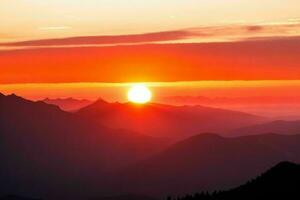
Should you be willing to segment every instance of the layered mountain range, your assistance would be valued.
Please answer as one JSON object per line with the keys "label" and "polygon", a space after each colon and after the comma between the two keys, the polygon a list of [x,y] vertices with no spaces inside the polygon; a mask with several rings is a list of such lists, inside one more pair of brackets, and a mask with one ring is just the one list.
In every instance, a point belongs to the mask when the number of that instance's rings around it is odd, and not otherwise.
{"label": "layered mountain range", "polygon": [[[0,94],[0,158],[2,162],[0,169],[0,196],[16,195],[50,199],[85,199],[95,197],[117,195],[121,197],[128,197],[127,193],[145,196],[163,197],[170,194],[177,195],[205,190],[213,190],[226,189],[237,186],[254,177],[278,163],[284,161],[300,162],[300,136],[296,134],[297,129],[289,134],[281,130],[290,130],[287,125],[282,129],[274,128],[276,134],[268,134],[261,131],[258,135],[235,137],[225,137],[221,135],[231,130],[242,130],[243,126],[249,127],[262,126],[266,119],[245,113],[199,106],[185,106],[181,107],[157,104],[142,105],[110,103],[100,100],[74,113],[64,111],[54,105],[50,105],[40,101],[36,102],[27,100],[15,95],[6,95]],[[254,129],[249,132],[240,132],[246,135],[256,134]],[[215,132],[219,134],[206,133],[204,132]],[[296,122],[291,123],[293,127]]]}

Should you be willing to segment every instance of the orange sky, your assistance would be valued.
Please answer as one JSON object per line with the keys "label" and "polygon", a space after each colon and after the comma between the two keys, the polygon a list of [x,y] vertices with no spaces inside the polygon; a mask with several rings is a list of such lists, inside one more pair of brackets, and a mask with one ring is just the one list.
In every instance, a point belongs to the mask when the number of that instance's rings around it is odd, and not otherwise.
{"label": "orange sky", "polygon": [[4,50],[0,51],[0,62],[1,70],[0,83],[54,83],[77,82],[140,82],[187,81],[210,80],[293,80],[300,79],[300,40],[297,36],[292,38],[275,38],[263,40],[199,44],[157,44],[102,47],[42,48],[11,50]]}
{"label": "orange sky", "polygon": [[[90,85],[84,92],[76,83],[91,85],[95,83],[104,84],[134,82],[156,82],[165,83],[169,82],[176,85],[156,92],[175,95],[189,91],[188,95],[197,95],[202,92],[208,96],[245,95],[250,93],[247,87],[237,90],[233,94],[229,88],[222,88],[223,81],[244,80],[252,84],[259,80],[279,80],[285,80],[289,85],[279,91],[273,87],[266,87],[265,83],[258,82],[263,90],[259,90],[275,95],[287,92],[296,93],[299,87],[292,80],[300,80],[300,4],[298,0],[288,0],[284,1],[276,0],[241,0],[237,1],[217,0],[180,0],[164,1],[158,0],[146,1],[134,0],[130,1],[116,0],[85,1],[75,0],[71,1],[65,0],[42,1],[36,0],[5,0],[0,2],[0,92],[10,93],[15,91],[33,98],[43,97],[47,94],[54,97],[73,95],[79,97],[96,98],[102,94],[96,92],[86,93],[91,89]],[[202,80],[217,81],[218,87],[212,90],[207,84],[207,90],[196,90],[178,89],[177,81],[194,83]],[[107,90],[112,88],[108,85],[105,90],[101,90],[104,96],[112,99],[123,100],[123,90],[113,89],[111,93]],[[77,85],[71,89],[64,84]],[[41,89],[48,86],[49,90]],[[34,86],[27,88],[33,82]],[[39,83],[41,87],[34,85]]]}
{"label": "orange sky", "polygon": [[[290,80],[286,81],[281,81],[276,81],[200,81],[178,82],[156,82],[144,83],[153,91],[153,101],[163,101],[166,97],[179,96],[185,97],[192,96],[192,97],[203,96],[212,98],[219,97],[228,97],[232,98],[247,97],[280,97],[289,98],[294,96],[299,97],[298,91],[300,90],[300,81],[294,81]],[[65,98],[72,97],[80,99],[88,99],[95,100],[99,98],[103,98],[109,101],[127,101],[126,94],[128,90],[134,83],[50,83],[38,83],[36,84],[0,84],[0,91],[5,94],[15,93],[24,97],[35,100],[46,98]]]}

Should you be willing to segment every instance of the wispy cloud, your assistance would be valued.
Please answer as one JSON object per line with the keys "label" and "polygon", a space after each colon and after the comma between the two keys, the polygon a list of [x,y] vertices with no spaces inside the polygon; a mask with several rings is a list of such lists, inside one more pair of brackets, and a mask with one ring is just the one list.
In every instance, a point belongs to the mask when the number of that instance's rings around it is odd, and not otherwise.
{"label": "wispy cloud", "polygon": [[75,37],[56,39],[52,39],[36,40],[26,41],[11,43],[4,43],[0,44],[0,45],[5,46],[33,46],[68,45],[97,45],[101,44],[105,45],[112,44],[118,44],[137,43],[156,42],[173,41],[190,38],[197,35],[191,31],[185,30],[179,30],[177,31],[171,31],[151,33],[139,34],[125,35],[103,36],[89,36]]}
{"label": "wispy cloud", "polygon": [[50,26],[46,27],[40,27],[37,29],[42,30],[48,30],[46,31],[50,30],[54,30],[54,31],[58,30],[62,30],[71,29],[71,27],[67,26]]}
{"label": "wispy cloud", "polygon": [[[252,38],[271,37],[283,37],[300,36],[300,19],[290,19],[284,22],[261,23],[255,24],[236,24],[230,25],[208,26],[197,27],[178,30],[164,31],[160,32],[125,35],[115,35],[93,36],[86,36],[65,38],[24,41],[11,43],[0,43],[0,46],[17,47],[34,47],[67,46],[82,46],[86,45],[89,46],[129,44],[152,43],[168,43],[211,42],[220,41],[218,42],[229,41],[234,41],[247,40]],[[64,26],[54,26],[52,27],[40,27],[39,30],[56,31],[69,29],[72,27]]]}

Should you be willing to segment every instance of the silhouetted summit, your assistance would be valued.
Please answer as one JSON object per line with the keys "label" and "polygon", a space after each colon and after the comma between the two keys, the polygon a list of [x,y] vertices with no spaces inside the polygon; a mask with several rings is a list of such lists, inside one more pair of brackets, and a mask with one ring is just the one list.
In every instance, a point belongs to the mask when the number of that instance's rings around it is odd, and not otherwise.
{"label": "silhouetted summit", "polygon": [[300,183],[300,165],[289,162],[282,162],[277,165],[266,172],[257,178],[229,192],[232,193],[239,193],[243,195],[247,198],[254,197],[264,197],[270,199],[274,199],[278,197],[286,198],[287,196],[296,198],[296,196],[300,197],[299,187]]}
{"label": "silhouetted summit", "polygon": [[300,197],[299,184],[300,186],[300,165],[288,162],[282,162],[277,165],[261,175],[245,184],[236,188],[226,191],[215,192],[210,194],[203,191],[199,193],[192,195],[187,195],[180,198],[175,198],[178,200],[239,200],[244,199],[248,200],[258,199],[256,200],[275,199],[299,199]]}
{"label": "silhouetted summit", "polygon": [[[50,105],[43,102],[33,102],[14,95],[0,95],[0,160],[2,161],[0,167],[0,196],[3,194],[17,194],[23,196],[29,196],[46,197],[58,195],[73,195],[77,196],[82,195],[93,195],[93,192],[99,193],[104,188],[97,186],[105,183],[105,178],[113,171],[146,158],[163,148],[165,144],[162,140],[139,134],[131,131],[123,130],[115,130],[86,119],[82,118],[77,115],[63,111],[58,107],[54,105]],[[90,185],[84,188],[83,185]]]}
{"label": "silhouetted summit", "polygon": [[51,104],[59,106],[62,110],[69,111],[76,111],[92,103],[93,102],[85,99],[78,100],[80,99],[76,99],[69,97],[71,98],[60,98],[54,99],[46,98],[42,100],[44,102],[48,104]]}
{"label": "silhouetted summit", "polygon": [[248,180],[259,175],[277,163],[284,161],[300,162],[300,135],[287,136],[271,134],[230,138],[223,137],[213,134],[201,134],[179,142],[173,145],[164,151],[128,169],[121,174],[117,184],[120,184],[120,188],[131,192],[135,191],[141,193],[157,195],[169,194],[180,195],[197,191],[200,189],[210,191],[228,189],[242,184]]}

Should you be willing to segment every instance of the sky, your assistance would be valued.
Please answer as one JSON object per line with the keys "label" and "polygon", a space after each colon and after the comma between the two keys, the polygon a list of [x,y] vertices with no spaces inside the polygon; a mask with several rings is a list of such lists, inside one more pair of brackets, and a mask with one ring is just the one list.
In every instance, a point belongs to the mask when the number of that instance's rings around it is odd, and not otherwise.
{"label": "sky", "polygon": [[207,26],[229,25],[236,24],[254,25],[255,24],[284,24],[294,22],[294,20],[299,20],[300,16],[299,12],[300,4],[298,0],[250,0],[182,0],[153,0],[149,1],[131,0],[91,0],[87,1],[77,0],[1,0],[0,5],[1,42],[16,41],[46,38],[56,38],[76,36],[105,35],[120,35],[135,34],[166,31]]}
{"label": "sky", "polygon": [[[265,81],[197,81],[175,82],[146,82],[145,85],[149,87],[153,93],[153,101],[161,101],[173,96],[182,97],[208,97],[212,98],[223,97],[237,98],[260,97],[285,97],[288,101],[292,100],[291,97],[296,97],[300,100],[300,95],[294,91],[300,91],[300,80],[289,81],[285,80],[277,81],[263,80]],[[44,83],[10,84],[0,84],[0,91],[6,94],[16,93],[34,100],[40,100],[46,98],[63,98],[74,97],[80,99],[96,100],[99,98],[112,102],[125,102],[127,99],[126,93],[135,83],[87,83]]]}
{"label": "sky", "polygon": [[[171,83],[174,93],[168,95],[181,95],[183,90],[178,90],[178,84],[189,82],[199,87],[199,81],[208,88],[208,84],[215,85],[216,81],[219,88],[225,81],[244,86],[234,81],[245,81],[255,85],[260,81],[260,87],[266,87],[265,81],[276,82],[276,88],[284,81],[290,84],[287,91],[298,92],[298,85],[293,80],[300,80],[300,2],[296,0],[250,0],[163,0],[142,1],[138,0],[53,0],[49,1],[31,0],[1,0],[0,5],[0,92],[9,93],[14,91],[35,99],[45,97],[45,90],[41,90],[42,87],[49,87],[53,97],[67,96],[96,98],[103,93],[92,92],[93,96],[89,95],[78,89],[82,84],[93,89],[93,84],[104,84],[114,92],[106,97],[113,100],[122,100],[123,91],[111,89],[107,84],[123,84],[135,82],[154,82],[162,84]],[[246,88],[234,94],[242,96],[250,95]],[[231,92],[226,92],[215,93],[210,96],[230,96]],[[272,87],[267,87],[273,95],[279,93]],[[76,89],[69,90],[66,84],[72,84]],[[200,88],[197,93],[193,92],[184,95],[200,95]],[[53,92],[50,88],[65,92]],[[162,90],[156,92],[161,94]]]}

